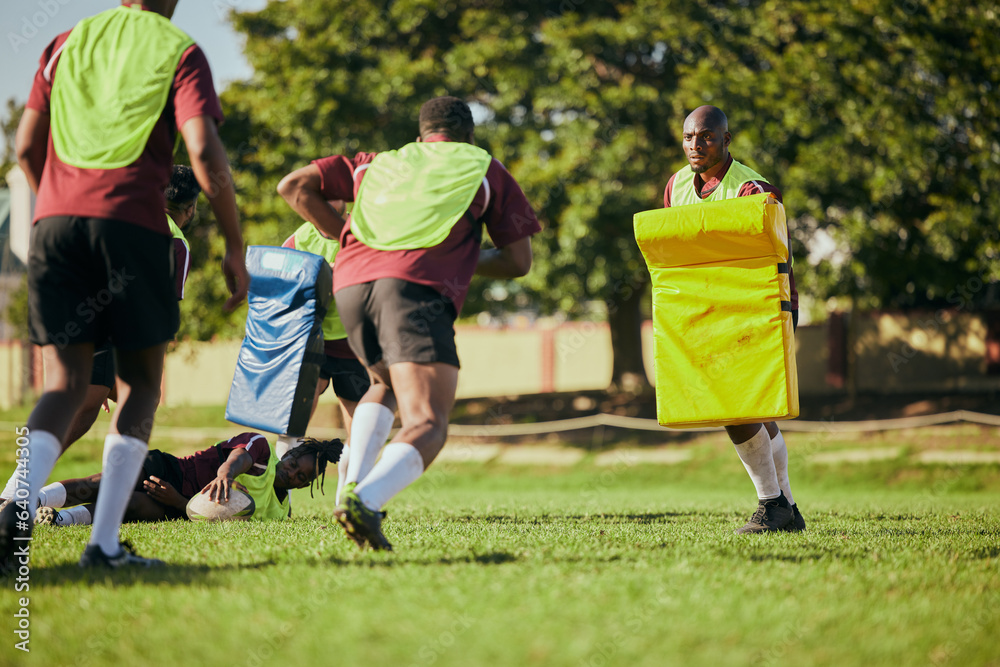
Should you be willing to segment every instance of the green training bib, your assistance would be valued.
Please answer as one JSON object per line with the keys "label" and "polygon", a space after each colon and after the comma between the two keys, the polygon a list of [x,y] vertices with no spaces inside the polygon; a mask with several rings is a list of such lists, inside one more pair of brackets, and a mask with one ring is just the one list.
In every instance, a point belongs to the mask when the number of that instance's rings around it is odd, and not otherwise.
{"label": "green training bib", "polygon": [[278,460],[272,449],[266,471],[260,475],[251,475],[244,473],[237,476],[234,480],[244,486],[254,500],[255,508],[253,520],[280,520],[288,517],[290,509],[289,498],[287,494],[283,501],[279,501],[275,493],[274,482]]}
{"label": "green training bib", "polygon": [[194,41],[166,18],[154,12],[122,6],[83,20],[74,27],[64,45],[53,81],[50,121],[54,150],[61,161],[75,167],[89,169],[114,169],[130,165],[142,154],[151,133],[166,105],[180,58]]}
{"label": "green training bib", "polygon": [[[336,256],[340,249],[340,243],[335,239],[330,239],[323,236],[312,223],[307,222],[298,228],[294,234],[295,249],[318,255],[324,258],[332,269]],[[347,338],[346,331],[340,319],[335,303],[331,302],[322,325],[324,340],[339,340]]]}
{"label": "green training bib", "polygon": [[488,153],[472,145],[460,142],[415,142],[395,151],[379,153],[368,168],[361,185],[352,215],[351,230],[354,236],[365,245],[378,250],[400,250],[432,247],[442,242],[465,213],[481,185],[492,160]]}
{"label": "green training bib", "polygon": [[714,201],[719,201],[736,198],[743,184],[752,181],[758,181],[768,183],[760,174],[739,162],[734,160],[721,182],[711,194],[703,199],[699,197],[694,186],[694,174],[689,165],[681,169],[677,174],[674,180],[671,201],[671,207]]}

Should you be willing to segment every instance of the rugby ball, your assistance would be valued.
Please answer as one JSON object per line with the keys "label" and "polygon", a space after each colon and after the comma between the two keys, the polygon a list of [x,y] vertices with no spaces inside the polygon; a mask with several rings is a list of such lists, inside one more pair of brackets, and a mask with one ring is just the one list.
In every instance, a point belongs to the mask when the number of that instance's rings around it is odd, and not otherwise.
{"label": "rugby ball", "polygon": [[191,521],[207,521],[248,520],[252,518],[255,510],[255,504],[252,497],[246,493],[234,487],[230,491],[230,497],[228,502],[218,503],[210,499],[209,495],[204,492],[194,495],[186,505],[186,514]]}

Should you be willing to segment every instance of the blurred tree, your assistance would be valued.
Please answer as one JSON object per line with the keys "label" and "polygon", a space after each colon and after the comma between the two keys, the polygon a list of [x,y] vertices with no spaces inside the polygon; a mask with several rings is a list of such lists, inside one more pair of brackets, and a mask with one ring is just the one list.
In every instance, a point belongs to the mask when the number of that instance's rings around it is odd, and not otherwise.
{"label": "blurred tree", "polygon": [[17,127],[24,109],[24,104],[19,104],[13,96],[6,101],[6,111],[0,121],[0,129],[3,133],[4,141],[4,152],[0,168],[0,181],[4,180],[8,171],[17,163],[15,149],[15,138]]}
{"label": "blurred tree", "polygon": [[963,298],[997,276],[1000,137],[1000,17],[994,5],[876,0],[865,3],[679,0],[509,2],[290,0],[270,3],[260,12],[233,14],[255,72],[252,80],[232,85],[222,97],[230,121],[222,128],[232,155],[249,242],[279,243],[299,222],[273,191],[282,175],[318,156],[397,147],[415,137],[418,105],[433,95],[454,94],[473,102],[480,120],[477,141],[501,160],[521,183],[546,228],[535,241],[536,266],[527,278],[496,289],[483,280],[473,285],[466,314],[486,305],[533,303],[541,312],[588,316],[603,301],[615,350],[614,385],[645,385],[638,329],[649,277],[632,235],[632,214],[662,205],[662,186],[684,162],[679,142],[682,120],[695,105],[714,103],[728,113],[734,137],[733,153],[785,191],[800,290],[819,299],[847,294],[869,307],[967,305]]}

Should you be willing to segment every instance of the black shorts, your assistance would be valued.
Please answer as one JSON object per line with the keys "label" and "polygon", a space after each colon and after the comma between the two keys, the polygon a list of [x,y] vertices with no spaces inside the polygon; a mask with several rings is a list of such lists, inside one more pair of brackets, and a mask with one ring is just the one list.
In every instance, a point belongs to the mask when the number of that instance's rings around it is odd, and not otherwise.
{"label": "black shorts", "polygon": [[90,385],[98,385],[113,389],[115,385],[116,371],[113,348],[110,342],[106,342],[95,350],[93,357],[93,364]]}
{"label": "black shorts", "polygon": [[[146,458],[143,464],[141,474],[134,491],[143,492],[143,482],[152,476],[156,477],[171,484],[179,493],[182,488],[183,479],[177,457],[159,450],[153,449],[148,451]],[[186,512],[182,509],[170,506],[164,506],[167,516],[174,519],[186,518]]]}
{"label": "black shorts", "polygon": [[383,360],[389,366],[397,362],[443,363],[460,367],[455,341],[454,322],[457,316],[453,302],[431,287],[393,278],[386,278],[343,288],[335,293],[337,309],[346,331],[349,344],[359,359],[369,367]]}
{"label": "black shorts", "polygon": [[122,221],[72,216],[42,218],[32,227],[28,264],[30,341],[39,345],[53,344],[59,346],[88,342],[96,344],[109,340],[119,349],[136,351],[171,341],[179,327],[179,313],[176,289],[173,244],[171,237]]}
{"label": "black shorts", "polygon": [[370,377],[364,365],[357,359],[350,359],[334,357],[327,355],[320,369],[320,379],[329,380],[337,397],[348,401],[357,402],[364,396],[370,386]]}
{"label": "black shorts", "polygon": [[798,309],[795,309],[791,311],[792,315],[793,327],[793,332],[797,330],[798,317],[799,313]]}

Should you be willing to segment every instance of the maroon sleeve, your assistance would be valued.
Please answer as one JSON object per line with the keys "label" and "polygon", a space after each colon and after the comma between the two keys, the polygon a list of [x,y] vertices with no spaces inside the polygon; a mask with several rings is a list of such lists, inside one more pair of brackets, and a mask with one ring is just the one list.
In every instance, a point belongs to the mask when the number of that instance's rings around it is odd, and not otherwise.
{"label": "maroon sleeve", "polygon": [[209,116],[215,119],[220,125],[224,119],[220,102],[215,90],[211,71],[207,60],[202,50],[197,45],[193,45],[185,51],[180,60],[173,84],[173,97],[175,121],[178,131],[189,119],[200,116]]}
{"label": "maroon sleeve", "polygon": [[494,158],[487,172],[486,179],[492,191],[483,219],[491,240],[497,248],[503,248],[521,239],[536,234],[542,230],[535,213],[519,185],[516,181],[498,160]]}
{"label": "maroon sleeve", "polygon": [[52,86],[52,77],[61,48],[71,32],[67,30],[50,42],[41,55],[39,62],[39,67],[35,74],[26,107],[44,114],[49,114]]}
{"label": "maroon sleeve", "polygon": [[245,474],[257,476],[265,473],[270,457],[270,446],[267,440],[263,435],[253,432],[246,432],[238,435],[223,443],[219,443],[218,448],[225,450],[224,460],[233,449],[244,449],[253,459],[252,467]]}
{"label": "maroon sleeve", "polygon": [[184,294],[184,287],[188,276],[190,260],[190,254],[188,245],[184,240],[177,238],[173,238],[174,248],[176,280],[176,287],[178,300],[183,300]]}
{"label": "maroon sleeve", "polygon": [[671,207],[672,190],[676,175],[675,172],[669,179],[665,187],[663,201],[665,207]]}
{"label": "maroon sleeve", "polygon": [[781,191],[777,188],[769,183],[758,181],[749,181],[741,186],[738,197],[750,196],[763,193],[770,193],[774,194],[778,201],[783,203]]}
{"label": "maroon sleeve", "polygon": [[364,170],[358,171],[360,167],[369,165],[374,158],[376,153],[357,153],[353,159],[338,155],[318,159],[311,162],[319,168],[321,179],[321,194],[329,201],[337,201],[354,202],[355,198]]}

